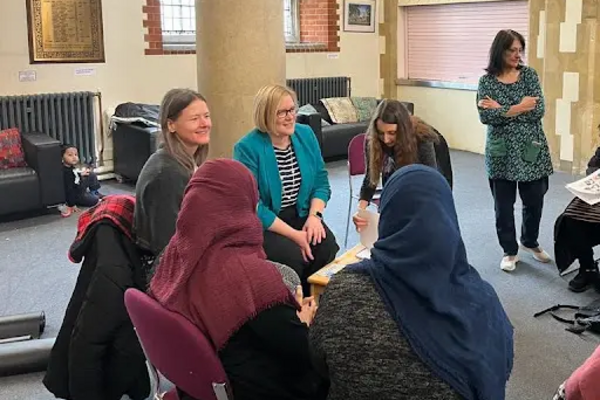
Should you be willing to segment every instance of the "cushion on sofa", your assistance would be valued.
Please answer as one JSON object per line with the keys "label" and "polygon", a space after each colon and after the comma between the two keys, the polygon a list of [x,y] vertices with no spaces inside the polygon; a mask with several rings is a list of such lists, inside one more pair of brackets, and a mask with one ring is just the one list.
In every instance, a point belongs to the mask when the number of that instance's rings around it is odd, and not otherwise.
{"label": "cushion on sofa", "polygon": [[[298,114],[301,115],[320,114],[314,106],[310,104],[305,104],[307,105],[304,105],[298,109]],[[321,126],[326,126],[330,125],[330,123],[326,121],[322,116],[321,119]]]}
{"label": "cushion on sofa", "polygon": [[338,124],[351,123],[355,123],[359,121],[357,116],[356,109],[353,104],[349,97],[338,97],[336,98],[327,98],[321,99],[321,101],[327,110],[333,122]]}
{"label": "cushion on sofa", "polygon": [[12,128],[0,131],[0,169],[21,168],[27,166],[21,140],[21,136],[18,128]]}
{"label": "cushion on sofa", "polygon": [[368,122],[371,118],[375,112],[377,105],[377,99],[374,97],[350,97],[351,100],[357,112],[358,122]]}

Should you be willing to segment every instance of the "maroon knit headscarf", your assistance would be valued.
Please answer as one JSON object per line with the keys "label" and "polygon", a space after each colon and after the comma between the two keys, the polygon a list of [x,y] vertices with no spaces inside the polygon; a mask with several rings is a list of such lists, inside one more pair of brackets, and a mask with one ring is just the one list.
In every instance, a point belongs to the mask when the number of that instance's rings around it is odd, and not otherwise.
{"label": "maroon knit headscarf", "polygon": [[256,214],[256,209],[259,198],[257,185],[250,171],[242,163],[227,159],[218,159],[205,162],[194,174],[187,187],[178,218],[175,233],[165,250],[150,284],[150,293],[165,307],[183,315],[198,326],[212,341],[216,349],[220,350],[234,333],[246,322],[262,311],[276,304],[287,303],[298,307],[297,303],[285,285],[279,272],[266,258],[263,248],[263,228]]}

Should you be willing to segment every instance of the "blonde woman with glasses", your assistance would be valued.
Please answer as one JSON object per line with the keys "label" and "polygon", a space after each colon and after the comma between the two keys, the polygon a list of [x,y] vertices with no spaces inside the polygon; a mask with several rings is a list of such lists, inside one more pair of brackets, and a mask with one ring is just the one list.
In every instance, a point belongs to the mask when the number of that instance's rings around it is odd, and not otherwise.
{"label": "blonde woman with glasses", "polygon": [[281,263],[294,269],[300,276],[305,294],[310,290],[307,283],[308,277],[334,259],[339,247],[334,236],[323,220],[323,213],[331,194],[328,176],[317,139],[309,126],[296,123],[296,94],[289,88],[279,85],[267,85],[259,90],[254,103],[254,122],[256,127],[235,144],[233,157],[251,170],[257,180],[260,197],[257,211],[264,229],[264,248],[269,260]]}

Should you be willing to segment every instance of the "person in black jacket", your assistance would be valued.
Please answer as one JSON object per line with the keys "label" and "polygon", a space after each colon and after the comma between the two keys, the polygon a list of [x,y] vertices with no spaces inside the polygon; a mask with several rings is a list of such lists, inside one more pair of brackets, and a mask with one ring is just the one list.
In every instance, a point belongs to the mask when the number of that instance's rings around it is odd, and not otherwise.
{"label": "person in black jacket", "polygon": [[101,186],[95,173],[88,167],[79,165],[78,149],[74,146],[66,143],[62,148],[63,177],[66,202],[66,207],[61,208],[61,213],[63,217],[67,217],[77,211],[77,207],[93,207],[104,197],[99,191]]}
{"label": "person in black jacket", "polygon": [[[561,272],[567,269],[575,260],[579,260],[579,272],[568,284],[569,289],[575,292],[582,292],[594,286],[600,290],[600,275],[597,262],[595,261],[593,248],[600,243],[600,204],[591,205],[576,197],[571,202],[557,219],[555,223],[555,254],[557,267]],[[589,160],[586,175],[590,175],[600,168],[600,147],[598,147],[593,157]]]}
{"label": "person in black jacket", "polygon": [[138,250],[134,243],[131,232],[135,200],[131,195],[109,196],[99,205],[84,212],[80,217],[77,236],[69,251],[69,257],[74,262],[83,262],[76,284],[50,357],[43,385],[58,398],[74,400],[120,400],[123,395],[127,395],[133,400],[143,400],[149,395],[150,385],[144,355],[124,305],[124,291],[131,287],[145,290],[145,277]]}

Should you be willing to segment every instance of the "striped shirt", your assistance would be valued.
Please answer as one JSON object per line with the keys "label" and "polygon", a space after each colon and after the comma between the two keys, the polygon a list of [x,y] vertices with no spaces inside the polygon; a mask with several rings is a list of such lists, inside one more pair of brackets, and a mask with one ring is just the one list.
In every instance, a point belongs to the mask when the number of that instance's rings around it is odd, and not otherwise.
{"label": "striped shirt", "polygon": [[582,200],[576,197],[571,202],[566,208],[564,214],[574,219],[586,222],[593,223],[600,223],[600,204],[592,205],[594,206],[588,204]]}
{"label": "striped shirt", "polygon": [[301,182],[301,176],[300,171],[295,154],[291,145],[284,150],[278,149],[274,147],[276,157],[282,186],[282,190],[281,209],[296,205],[299,190]]}

